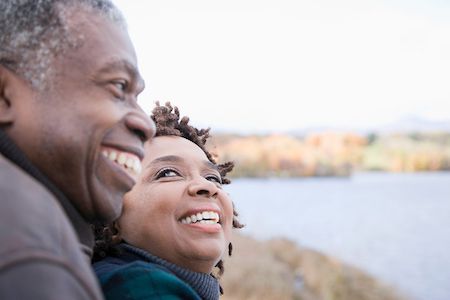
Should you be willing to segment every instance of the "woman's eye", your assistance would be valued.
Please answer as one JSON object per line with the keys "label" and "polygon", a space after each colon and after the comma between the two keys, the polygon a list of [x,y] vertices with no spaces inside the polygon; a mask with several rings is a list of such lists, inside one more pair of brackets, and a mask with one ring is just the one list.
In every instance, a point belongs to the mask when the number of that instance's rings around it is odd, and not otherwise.
{"label": "woman's eye", "polygon": [[220,177],[216,175],[209,175],[205,177],[207,180],[215,182],[219,184],[222,184],[222,181]]}
{"label": "woman's eye", "polygon": [[156,176],[157,179],[162,178],[169,177],[173,177],[180,176],[179,173],[174,170],[170,169],[165,169],[160,171],[159,171]]}

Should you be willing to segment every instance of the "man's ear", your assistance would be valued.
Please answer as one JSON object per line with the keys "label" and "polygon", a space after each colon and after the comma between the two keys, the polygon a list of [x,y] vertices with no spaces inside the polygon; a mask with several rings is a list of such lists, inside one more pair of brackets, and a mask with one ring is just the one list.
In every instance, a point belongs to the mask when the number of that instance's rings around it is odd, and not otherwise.
{"label": "man's ear", "polygon": [[10,70],[4,66],[0,64],[0,127],[4,127],[13,124],[15,120],[15,110],[17,109],[18,103],[26,90],[26,83],[20,77]]}

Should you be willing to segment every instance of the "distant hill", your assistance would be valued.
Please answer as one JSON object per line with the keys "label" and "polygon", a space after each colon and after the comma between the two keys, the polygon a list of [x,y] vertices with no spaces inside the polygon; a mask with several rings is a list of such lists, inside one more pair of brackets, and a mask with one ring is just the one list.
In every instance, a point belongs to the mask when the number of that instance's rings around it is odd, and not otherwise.
{"label": "distant hill", "polygon": [[299,137],[305,136],[316,133],[331,132],[351,132],[362,135],[366,135],[371,133],[384,134],[401,133],[399,134],[418,133],[435,133],[439,132],[444,133],[450,133],[450,120],[436,121],[427,119],[417,116],[406,116],[396,121],[376,127],[336,126],[328,126],[306,127],[287,131],[286,134]]}
{"label": "distant hill", "polygon": [[377,132],[384,133],[394,133],[423,132],[450,132],[450,120],[440,121],[435,121],[429,120],[416,116],[407,116],[397,121],[382,127],[376,130]]}

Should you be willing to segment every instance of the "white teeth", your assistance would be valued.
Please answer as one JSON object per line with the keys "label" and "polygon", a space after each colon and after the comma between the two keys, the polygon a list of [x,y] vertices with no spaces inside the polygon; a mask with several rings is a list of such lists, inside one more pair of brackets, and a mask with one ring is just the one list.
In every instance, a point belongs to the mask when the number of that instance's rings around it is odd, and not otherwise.
{"label": "white teeth", "polygon": [[136,172],[139,173],[140,173],[142,169],[141,164],[141,163],[137,158],[134,162],[134,167],[133,167]]}
{"label": "white teeth", "polygon": [[215,224],[219,222],[219,217],[218,213],[211,211],[203,211],[205,212],[200,212],[198,213],[182,219],[179,221],[183,224],[190,224],[194,223],[207,224]]}
{"label": "white teeth", "polygon": [[122,153],[120,153],[118,157],[118,158],[117,162],[122,165],[124,165],[127,160],[127,158],[126,154]]}
{"label": "white teeth", "polygon": [[127,168],[131,168],[130,169],[134,167],[135,160],[132,158],[128,158],[125,164]]}
{"label": "white teeth", "polygon": [[118,155],[117,152],[113,151],[111,151],[109,155],[109,159],[113,161],[114,161],[116,160]]}
{"label": "white teeth", "polygon": [[141,162],[138,157],[129,153],[115,151],[110,149],[104,149],[103,151],[102,149],[102,154],[106,157],[127,169],[131,171],[137,175],[141,172],[142,169]]}

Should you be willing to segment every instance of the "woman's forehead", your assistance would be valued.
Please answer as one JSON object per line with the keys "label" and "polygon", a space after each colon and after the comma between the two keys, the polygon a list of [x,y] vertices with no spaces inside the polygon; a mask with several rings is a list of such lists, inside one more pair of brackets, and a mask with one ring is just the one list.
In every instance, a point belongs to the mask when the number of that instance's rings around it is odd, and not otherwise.
{"label": "woman's forehead", "polygon": [[206,155],[202,149],[197,145],[191,141],[182,137],[176,136],[159,136],[152,139],[146,143],[145,150],[145,158],[144,160],[148,163],[160,157],[174,156],[182,158],[184,160],[192,160],[192,159],[204,161],[204,160],[208,160]]}

